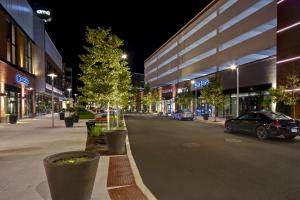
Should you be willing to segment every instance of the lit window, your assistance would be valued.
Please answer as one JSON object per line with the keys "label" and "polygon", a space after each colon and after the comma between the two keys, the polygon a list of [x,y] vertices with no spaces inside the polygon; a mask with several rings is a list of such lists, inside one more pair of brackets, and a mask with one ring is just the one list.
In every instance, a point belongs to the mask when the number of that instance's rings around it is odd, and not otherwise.
{"label": "lit window", "polygon": [[168,48],[164,51],[158,55],[158,59],[161,58],[161,57],[169,52],[177,46],[177,42],[176,42],[173,44]]}
{"label": "lit window", "polygon": [[217,51],[215,47],[214,49],[211,49],[211,50],[201,54],[179,65],[179,69],[185,68],[186,67],[192,64],[200,61],[215,54],[216,54]]}
{"label": "lit window", "polygon": [[222,13],[238,1],[236,0],[229,0],[219,8],[220,15]]}
{"label": "lit window", "polygon": [[179,41],[179,43],[181,43],[191,36],[192,35],[203,27],[207,24],[217,16],[217,12],[216,11],[214,12],[206,18],[203,20],[191,30],[180,38]]}
{"label": "lit window", "polygon": [[208,40],[212,38],[217,35],[217,31],[215,30],[206,35],[201,38],[192,44],[181,51],[179,52],[179,56],[183,56],[181,55],[185,54],[195,48],[202,44]]}
{"label": "lit window", "polygon": [[151,65],[157,61],[157,58],[154,58],[154,59],[145,64],[145,68],[149,67]]}
{"label": "lit window", "polygon": [[161,63],[162,64],[158,65],[158,68],[160,68],[168,64],[174,60],[178,57],[177,54],[175,55]]}
{"label": "lit window", "polygon": [[271,29],[276,27],[277,25],[277,21],[278,20],[274,19],[270,21],[251,30],[233,39],[226,42],[221,45],[220,44],[219,50],[222,51],[226,49],[236,45],[242,42],[254,37],[263,33]]}
{"label": "lit window", "polygon": [[221,26],[219,28],[219,32],[221,32],[227,29],[244,19],[261,9],[272,2],[274,1],[272,0],[261,0],[255,4],[238,15],[227,22]]}

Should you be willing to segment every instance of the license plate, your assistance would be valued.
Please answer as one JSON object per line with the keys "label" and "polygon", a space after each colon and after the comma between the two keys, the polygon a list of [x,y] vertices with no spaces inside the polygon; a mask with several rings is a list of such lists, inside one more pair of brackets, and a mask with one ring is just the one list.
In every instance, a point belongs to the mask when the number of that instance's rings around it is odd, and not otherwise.
{"label": "license plate", "polygon": [[296,128],[291,128],[291,132],[293,133],[297,133],[298,131],[298,129]]}

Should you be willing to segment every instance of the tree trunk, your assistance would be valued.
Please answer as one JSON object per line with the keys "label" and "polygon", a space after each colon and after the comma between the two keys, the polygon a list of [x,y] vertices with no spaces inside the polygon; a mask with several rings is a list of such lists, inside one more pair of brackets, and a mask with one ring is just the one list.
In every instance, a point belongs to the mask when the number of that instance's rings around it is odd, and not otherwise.
{"label": "tree trunk", "polygon": [[110,104],[108,100],[107,111],[107,129],[110,130],[110,108],[109,110]]}
{"label": "tree trunk", "polygon": [[295,118],[296,118],[296,105],[292,105],[292,117]]}
{"label": "tree trunk", "polygon": [[214,113],[215,117],[214,115],[214,122],[218,121],[216,120],[217,114],[217,109],[215,105]]}
{"label": "tree trunk", "polygon": [[117,128],[119,128],[119,111],[118,104],[116,107],[117,111],[116,120],[117,124]]}
{"label": "tree trunk", "polygon": [[150,104],[149,107],[149,111],[151,114],[152,110],[152,104]]}

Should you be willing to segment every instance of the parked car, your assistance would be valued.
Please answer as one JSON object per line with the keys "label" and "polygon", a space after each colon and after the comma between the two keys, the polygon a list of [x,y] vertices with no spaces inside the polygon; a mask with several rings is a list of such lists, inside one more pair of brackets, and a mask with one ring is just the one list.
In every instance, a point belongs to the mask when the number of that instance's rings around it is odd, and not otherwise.
{"label": "parked car", "polygon": [[300,121],[278,112],[250,112],[240,116],[236,118],[226,120],[225,125],[225,132],[242,132],[256,134],[259,139],[263,140],[273,136],[278,136],[282,135],[288,140],[293,140],[296,136],[300,134]]}
{"label": "parked car", "polygon": [[186,119],[191,120],[192,120],[194,119],[194,115],[191,111],[187,110],[178,110],[177,112],[173,113],[173,119],[182,120]]}

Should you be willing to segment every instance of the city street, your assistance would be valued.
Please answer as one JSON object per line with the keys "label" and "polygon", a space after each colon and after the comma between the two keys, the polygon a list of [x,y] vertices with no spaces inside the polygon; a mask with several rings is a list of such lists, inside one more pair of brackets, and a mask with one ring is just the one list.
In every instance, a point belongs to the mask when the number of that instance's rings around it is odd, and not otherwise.
{"label": "city street", "polygon": [[133,155],[135,159],[141,175],[145,184],[159,200],[182,200],[184,199],[195,200],[203,199],[210,200],[220,199],[225,200],[243,199],[256,200],[282,200],[286,199],[291,200],[296,200],[300,199],[300,189],[299,185],[300,181],[299,171],[300,163],[300,138],[296,138],[294,142],[287,142],[282,138],[276,138],[265,141],[259,141],[256,137],[239,134],[229,134],[223,132],[223,127],[219,125],[200,122],[198,121],[176,121],[165,117],[143,116],[127,116],[127,127],[129,131],[129,138]]}

